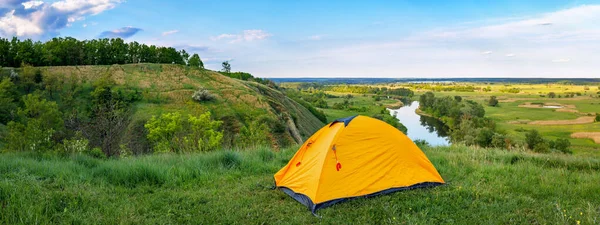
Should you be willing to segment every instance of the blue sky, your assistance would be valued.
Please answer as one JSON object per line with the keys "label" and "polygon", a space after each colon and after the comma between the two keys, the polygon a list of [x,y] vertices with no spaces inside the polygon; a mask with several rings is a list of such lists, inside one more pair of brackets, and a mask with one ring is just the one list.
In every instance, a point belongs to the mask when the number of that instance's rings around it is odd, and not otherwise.
{"label": "blue sky", "polygon": [[121,37],[128,41],[182,48],[200,55],[208,68],[218,70],[222,61],[230,60],[234,71],[245,71],[261,77],[600,77],[600,1],[594,1],[406,1],[225,1],[209,0],[187,1],[131,0],[52,0],[38,1],[16,0],[0,0],[0,37],[16,36],[43,41],[58,36],[70,36],[80,39],[90,39],[104,37]]}

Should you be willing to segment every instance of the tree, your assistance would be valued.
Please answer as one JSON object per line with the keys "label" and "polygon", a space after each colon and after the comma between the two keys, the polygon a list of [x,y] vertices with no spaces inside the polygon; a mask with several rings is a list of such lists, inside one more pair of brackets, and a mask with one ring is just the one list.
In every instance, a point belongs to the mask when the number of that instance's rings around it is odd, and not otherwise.
{"label": "tree", "polygon": [[183,49],[179,52],[181,56],[184,61],[184,65],[189,65],[189,62],[190,56],[185,49]]}
{"label": "tree", "polygon": [[600,113],[596,113],[595,122],[600,122]]}
{"label": "tree", "polygon": [[231,66],[229,62],[230,61],[224,61],[222,64],[222,72],[229,73],[231,72]]}
{"label": "tree", "polygon": [[534,129],[532,129],[524,136],[526,136],[526,140],[527,146],[529,149],[534,150],[537,145],[545,142],[544,140],[538,131]]}
{"label": "tree", "polygon": [[432,107],[435,99],[435,96],[433,92],[426,92],[426,93],[420,96],[420,100],[419,102],[421,107],[425,109],[426,108]]}
{"label": "tree", "polygon": [[195,68],[204,68],[203,62],[201,60],[198,54],[194,54],[189,60],[189,64],[188,65]]}
{"label": "tree", "polygon": [[16,115],[18,107],[16,101],[17,91],[15,86],[13,82],[8,78],[4,78],[0,83],[0,124],[6,124],[10,121],[13,120]]}
{"label": "tree", "polygon": [[115,83],[110,74],[107,74],[95,83],[95,90],[91,93],[92,99],[91,120],[88,126],[85,128],[86,132],[86,136],[89,140],[92,147],[100,147],[107,157],[120,155],[120,148],[119,143],[123,133],[129,123],[129,101],[133,101],[136,99],[126,99],[122,92],[114,90]]}
{"label": "tree", "polygon": [[548,95],[549,98],[555,98],[556,96],[557,95],[553,92],[549,92]]}
{"label": "tree", "polygon": [[18,110],[18,121],[12,121],[8,123],[9,133],[7,139],[8,149],[19,151],[35,151],[33,152],[49,151],[53,149],[55,143],[56,136],[64,130],[64,123],[62,119],[62,114],[59,110],[56,102],[48,101],[42,98],[37,92],[33,94],[29,94],[23,97],[23,108]]}
{"label": "tree", "polygon": [[491,96],[489,100],[488,101],[488,105],[494,107],[496,107],[498,105],[498,101],[496,96]]}
{"label": "tree", "polygon": [[487,148],[492,146],[493,136],[494,138],[494,132],[490,129],[486,127],[479,130],[479,131],[477,134],[476,140],[477,144],[481,147]]}

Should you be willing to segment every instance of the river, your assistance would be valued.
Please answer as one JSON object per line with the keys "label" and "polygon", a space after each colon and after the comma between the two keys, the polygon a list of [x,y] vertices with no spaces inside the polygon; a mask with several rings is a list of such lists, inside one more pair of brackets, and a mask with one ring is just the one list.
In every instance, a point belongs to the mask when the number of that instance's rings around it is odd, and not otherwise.
{"label": "river", "polygon": [[408,128],[408,137],[414,141],[419,139],[427,141],[431,146],[444,146],[451,145],[448,136],[448,127],[444,123],[437,119],[432,117],[419,115],[415,111],[419,106],[419,101],[414,101],[398,109],[388,109],[392,115],[396,116],[402,124]]}

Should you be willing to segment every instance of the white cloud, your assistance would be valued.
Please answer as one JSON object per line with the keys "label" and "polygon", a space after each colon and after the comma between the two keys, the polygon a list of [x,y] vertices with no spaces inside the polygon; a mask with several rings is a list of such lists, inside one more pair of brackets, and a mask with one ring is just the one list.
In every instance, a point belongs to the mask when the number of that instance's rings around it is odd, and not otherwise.
{"label": "white cloud", "polygon": [[24,10],[25,9],[35,8],[43,4],[45,2],[41,1],[28,1],[30,2],[26,2],[20,3],[24,6]]}
{"label": "white cloud", "polygon": [[180,31],[178,30],[169,30],[171,31],[166,31],[162,33],[162,36],[166,36],[177,33]]}
{"label": "white cloud", "polygon": [[211,40],[215,41],[222,40],[229,40],[229,43],[235,43],[245,41],[249,42],[251,41],[267,39],[267,38],[272,36],[273,35],[263,30],[257,29],[253,29],[255,30],[245,30],[240,34],[222,34],[215,37],[211,37]]}
{"label": "white cloud", "polygon": [[95,15],[102,12],[116,7],[123,0],[63,0],[50,3],[41,1],[24,1],[19,5],[11,3],[0,3],[1,6],[8,10],[5,15],[0,15],[0,35],[7,36],[13,36],[38,37],[50,33],[56,33],[61,29],[69,26],[74,22],[80,20],[84,20],[86,16]]}
{"label": "white cloud", "polygon": [[483,55],[488,55],[494,53],[491,51],[485,51],[480,53]]}
{"label": "white cloud", "polygon": [[432,37],[439,37],[459,39],[492,39],[517,38],[521,40],[534,41],[538,42],[543,41],[561,41],[565,40],[576,41],[583,39],[600,39],[600,28],[596,22],[600,20],[600,5],[584,5],[576,7],[545,14],[539,16],[497,24],[459,29],[452,29],[441,31],[437,34],[431,34]]}
{"label": "white cloud", "polygon": [[509,57],[513,57],[516,55],[512,53],[508,53],[510,54],[507,54],[504,56]]}
{"label": "white cloud", "polygon": [[21,36],[26,36],[37,35],[43,33],[42,27],[40,27],[33,21],[21,18],[12,14],[14,14],[14,10],[5,16],[0,18],[0,34],[4,34],[8,36],[12,35]]}
{"label": "white cloud", "polygon": [[572,60],[568,58],[559,58],[561,59],[556,59],[552,60],[552,62],[557,63],[564,63],[569,62]]}

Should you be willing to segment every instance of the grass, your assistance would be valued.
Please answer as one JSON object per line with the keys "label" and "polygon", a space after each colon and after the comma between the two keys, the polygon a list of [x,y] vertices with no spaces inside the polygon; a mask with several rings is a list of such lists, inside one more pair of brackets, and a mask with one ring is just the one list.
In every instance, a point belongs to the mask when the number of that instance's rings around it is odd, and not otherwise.
{"label": "grass", "polygon": [[154,155],[116,160],[100,160],[81,155],[64,158],[29,154],[6,153],[0,155],[0,224],[45,224],[49,223],[84,224],[163,224],[167,223],[236,224],[333,224],[516,224],[546,224],[598,224],[600,219],[600,160],[576,156],[475,149],[462,146],[428,148],[423,149],[448,184],[440,187],[401,192],[368,199],[357,199],[318,211],[321,218],[313,217],[305,207],[280,191],[269,189],[273,184],[273,174],[288,162],[297,149],[289,148],[276,152],[263,148],[241,152],[223,151],[189,155]]}
{"label": "grass", "polygon": [[[268,118],[277,122],[292,117],[296,127],[303,138],[307,138],[324,125],[311,113],[304,107],[288,98],[280,91],[261,84],[230,78],[213,71],[201,69],[192,69],[183,65],[160,64],[129,64],[125,65],[79,66],[40,67],[46,78],[54,76],[64,79],[77,78],[78,83],[87,82],[86,86],[81,84],[89,92],[93,90],[92,84],[109,72],[117,84],[124,88],[139,90],[143,96],[142,100],[134,104],[133,119],[137,121],[144,121],[161,113],[178,112],[197,116],[207,111],[211,111],[212,115],[217,119],[229,118],[230,122],[243,126],[260,117]],[[217,98],[213,101],[200,104],[193,101],[191,95],[200,88],[206,89]],[[275,133],[269,130],[270,134],[276,137],[272,140],[283,140],[292,138],[287,132]],[[273,146],[278,146],[283,143],[272,142]],[[80,101],[81,105],[85,105],[89,101]]]}
{"label": "grass", "polygon": [[[325,109],[321,109],[326,115],[329,123],[330,122],[336,119],[343,118],[356,115],[364,115],[371,116],[380,112],[383,106],[392,104],[396,104],[399,100],[389,99],[383,99],[377,102],[374,99],[372,95],[351,94],[353,97],[349,99],[343,97],[349,95],[346,93],[343,94],[334,92],[328,92],[328,94],[337,95],[341,97],[337,98],[326,98],[329,108]],[[366,112],[359,112],[355,111],[334,109],[332,108],[335,103],[341,103],[345,100],[353,102],[353,107],[359,108],[364,107],[368,108]]]}

